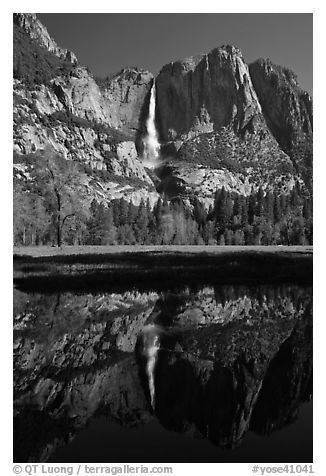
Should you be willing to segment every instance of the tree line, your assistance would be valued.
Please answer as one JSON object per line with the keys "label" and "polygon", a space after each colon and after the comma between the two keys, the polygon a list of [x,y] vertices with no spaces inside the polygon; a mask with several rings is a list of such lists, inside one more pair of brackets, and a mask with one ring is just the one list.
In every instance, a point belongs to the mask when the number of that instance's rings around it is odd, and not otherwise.
{"label": "tree line", "polygon": [[115,200],[107,207],[93,201],[91,205],[91,217],[86,226],[86,244],[94,244],[103,245],[107,244],[186,245],[303,245],[313,244],[312,205],[310,198],[300,196],[300,186],[296,185],[289,194],[279,196],[270,191],[266,193],[261,189],[247,197],[228,192],[223,188],[216,191],[214,203],[207,211],[199,200],[195,198],[190,208],[180,200],[168,201],[160,198],[152,209],[149,202],[141,201],[138,207],[123,199]]}
{"label": "tree line", "polygon": [[246,197],[223,189],[216,190],[213,204],[207,210],[196,197],[188,205],[180,199],[169,201],[160,197],[153,208],[148,200],[136,205],[122,198],[108,203],[99,203],[94,199],[89,205],[80,185],[83,181],[75,163],[50,154],[41,157],[33,156],[33,165],[29,170],[29,179],[24,182],[20,179],[15,181],[14,194],[14,244],[18,246],[41,245],[111,245],[118,244],[161,245],[302,245],[313,244],[312,199],[306,189],[297,182],[289,193],[281,194],[260,188]]}

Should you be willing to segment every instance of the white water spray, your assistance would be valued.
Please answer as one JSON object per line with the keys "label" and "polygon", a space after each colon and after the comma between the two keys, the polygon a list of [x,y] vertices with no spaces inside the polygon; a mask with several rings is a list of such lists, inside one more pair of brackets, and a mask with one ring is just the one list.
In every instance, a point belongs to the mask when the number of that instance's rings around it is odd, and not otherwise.
{"label": "white water spray", "polygon": [[159,156],[160,150],[160,144],[159,144],[157,131],[155,125],[156,94],[155,82],[154,80],[151,90],[150,100],[149,107],[149,114],[146,122],[146,126],[147,134],[143,139],[144,151],[143,155],[144,159],[144,165],[151,168],[156,167]]}

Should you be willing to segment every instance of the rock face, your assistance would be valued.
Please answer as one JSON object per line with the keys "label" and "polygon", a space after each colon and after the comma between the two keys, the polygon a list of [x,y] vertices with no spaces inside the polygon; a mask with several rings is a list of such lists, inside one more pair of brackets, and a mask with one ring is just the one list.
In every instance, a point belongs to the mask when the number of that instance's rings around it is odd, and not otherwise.
{"label": "rock face", "polygon": [[[81,122],[75,121],[75,126],[88,125],[90,129],[96,130],[96,124],[100,124],[121,132],[120,137],[134,139],[137,132],[143,104],[149,91],[152,78],[152,74],[128,69],[130,80],[125,80],[126,72],[115,77],[111,89],[101,90],[91,75],[82,67],[76,67],[70,73],[69,78],[59,77],[53,79],[50,85],[43,85],[37,86],[31,91],[27,89],[21,81],[15,80],[14,87],[14,143],[16,138],[25,125],[34,126],[31,118],[36,116],[43,129],[49,121],[65,123],[69,127],[70,117],[81,118]],[[125,90],[129,91],[128,99],[124,100],[122,98],[125,94]],[[33,149],[40,148],[36,142]],[[138,82],[146,79],[147,82],[139,84]],[[54,116],[59,112],[63,114]],[[101,142],[105,142],[106,136]]]}
{"label": "rock face", "polygon": [[147,71],[127,67],[110,79],[96,81],[87,68],[77,65],[77,60],[74,54],[58,47],[45,28],[37,18],[35,14],[14,14],[14,26],[19,27],[40,46],[60,58],[72,62],[74,67],[70,70],[69,75],[57,75],[46,88],[37,89],[34,91],[36,107],[41,106],[40,112],[48,114],[63,109],[78,117],[105,124],[116,129],[124,130],[135,135],[138,130],[143,108],[153,80],[153,75]]}
{"label": "rock face", "polygon": [[230,127],[222,128],[217,132],[201,134],[184,142],[173,159],[160,169],[162,179],[158,190],[163,191],[168,197],[173,198],[179,194],[191,201],[196,197],[208,207],[213,203],[215,191],[224,187],[226,191],[234,192],[246,196],[261,187],[265,190],[270,189],[286,194],[293,188],[295,180],[302,182],[300,176],[296,174],[292,161],[280,148],[276,140],[262,122],[257,120],[260,130],[241,139]]}
{"label": "rock face", "polygon": [[250,65],[250,72],[254,86],[260,101],[265,119],[268,127],[278,142],[280,146],[290,157],[296,170],[301,176],[312,191],[313,134],[312,99],[309,94],[300,88],[295,74],[291,70],[274,64],[268,59],[264,60],[260,59]]}
{"label": "rock face", "polygon": [[[89,197],[106,201],[121,197],[136,204],[148,199],[153,206],[159,197],[152,180],[143,166],[135,146],[135,135],[137,131],[137,108],[129,107],[127,103],[122,103],[126,116],[120,115],[117,104],[115,110],[110,108],[109,100],[105,98],[94,80],[84,68],[76,67],[68,80],[61,77],[55,78],[50,86],[41,85],[29,90],[19,81],[15,79],[14,92],[14,149],[16,153],[15,168],[24,162],[24,155],[33,153],[49,146],[70,160],[76,160],[85,164],[96,178],[89,190]],[[110,175],[107,180],[97,176],[97,171],[103,171]],[[126,85],[126,81],[115,78],[115,82],[123,89]],[[128,123],[127,110],[132,112]],[[130,93],[130,98],[136,99],[137,95]],[[142,95],[148,94],[144,85]],[[100,187],[102,197],[95,191]],[[109,126],[119,124],[121,129]],[[132,91],[130,83],[128,88]]]}
{"label": "rock face", "polygon": [[[248,67],[239,49],[233,46],[224,46],[213,49],[210,53],[173,62],[164,66],[155,80],[156,88],[156,124],[160,138],[163,163],[157,171],[158,179],[153,183],[152,177],[142,164],[142,139],[146,130],[150,92],[154,79],[150,72],[128,67],[111,78],[102,79],[94,78],[87,68],[78,65],[74,54],[57,46],[47,31],[34,14],[14,14],[14,26],[19,33],[15,48],[31,48],[37,43],[39,49],[30,56],[55,55],[56,61],[52,65],[50,56],[45,56],[42,65],[47,70],[30,81],[20,71],[26,51],[21,50],[15,65],[14,102],[14,151],[22,157],[50,146],[68,159],[77,160],[92,170],[111,174],[105,179],[90,179],[97,191],[95,196],[106,202],[120,196],[136,203],[149,199],[153,205],[161,193],[172,199],[176,195],[190,200],[196,195],[208,208],[213,202],[214,192],[220,187],[246,196],[261,187],[284,192],[290,191],[295,182],[311,184],[312,170],[312,102],[310,96],[300,89],[293,73],[266,60],[259,60]],[[19,160],[15,160],[16,165],[22,170]]]}
{"label": "rock face", "polygon": [[[60,74],[60,64],[54,63],[53,70],[47,71],[43,76],[51,79],[41,84],[37,82],[26,86],[25,79],[14,79],[14,151],[16,152],[15,169],[22,171],[25,154],[32,154],[39,150],[45,150],[49,146],[69,160],[76,160],[84,164],[92,172],[87,185],[89,200],[95,199],[104,203],[116,198],[124,198],[138,205],[142,199],[154,205],[159,196],[150,177],[143,166],[135,145],[140,141],[142,124],[149,93],[153,80],[153,75],[145,71],[134,69],[125,69],[109,80],[96,81],[87,69],[78,65],[76,57],[72,53],[58,47],[47,31],[34,14],[15,14],[13,28],[17,28],[22,36],[22,48],[30,46],[24,44],[27,37],[42,47],[35,54],[41,55],[46,51],[71,64],[67,73]],[[98,172],[106,172],[106,178],[98,176]],[[21,48],[21,43],[17,42],[17,48]]]}
{"label": "rock face", "polygon": [[[68,95],[61,102],[54,91],[44,86],[40,87],[33,91],[26,90],[20,82],[16,81],[14,96],[14,145],[15,157],[14,170],[22,172],[24,168],[24,159],[27,154],[32,154],[40,150],[46,150],[49,146],[69,160],[79,161],[85,168],[88,196],[90,202],[94,197],[97,201],[104,202],[121,197],[136,204],[140,203],[141,199],[149,200],[153,206],[159,196],[152,181],[138,156],[134,141],[126,134],[109,127],[99,128],[94,118],[98,111],[90,101],[90,106],[94,109],[83,109],[85,115],[90,116],[92,120],[82,119],[68,111],[72,111],[80,113],[82,109],[77,110],[74,104],[68,109]],[[93,86],[98,89],[93,79]]]}
{"label": "rock face", "polygon": [[13,15],[14,23],[20,27],[33,39],[41,46],[45,48],[52,53],[62,59],[73,63],[77,64],[77,58],[73,52],[59,47],[56,43],[50,36],[47,30],[42,23],[38,20],[36,15],[31,13],[17,13]]}
{"label": "rock face", "polygon": [[250,73],[254,87],[259,99],[265,119],[269,128],[284,151],[291,154],[291,153],[299,141],[312,141],[312,99],[309,94],[301,89],[298,84],[295,74],[286,68],[275,65],[269,60],[260,59],[253,63],[249,67]]}
{"label": "rock face", "polygon": [[[157,78],[157,123],[162,142],[170,144],[163,151],[171,160],[163,172],[164,179],[158,189],[173,198],[177,189],[179,194],[190,199],[197,196],[207,207],[213,203],[214,189],[223,187],[246,196],[259,187],[276,189],[285,193],[292,189],[295,181],[301,181],[311,173],[311,160],[307,159],[307,149],[299,158],[295,157],[295,146],[306,146],[312,136],[312,107],[309,95],[300,90],[291,72],[262,61],[253,64],[248,68],[239,49],[231,46],[225,46],[212,50],[209,54],[174,62],[163,67]],[[305,174],[297,164],[305,163]]]}
{"label": "rock face", "polygon": [[53,81],[53,89],[58,100],[66,110],[79,117],[106,124],[113,128],[122,130],[135,137],[140,127],[140,119],[143,113],[142,111],[153,80],[153,75],[146,71],[135,69],[124,69],[109,81],[97,83],[87,69],[82,67],[78,67],[73,70],[68,81],[64,78],[58,78]]}
{"label": "rock face", "polygon": [[150,87],[151,88],[154,78],[151,72],[138,69],[125,68],[108,82],[107,86],[103,86],[102,93],[107,105],[108,115],[108,119],[111,126],[120,129],[126,129],[137,138],[141,134],[147,115]]}
{"label": "rock face", "polygon": [[286,153],[290,153],[299,138],[308,140],[312,139],[312,98],[299,87],[295,74],[291,70],[274,64],[269,60],[261,59],[247,66],[238,48],[229,45],[214,49],[210,53],[170,63],[164,66],[156,79],[158,112],[157,121],[163,142],[189,139],[199,134],[208,133],[230,126],[240,136],[246,132],[253,133],[267,127],[279,144]]}
{"label": "rock face", "polygon": [[157,90],[158,123],[162,141],[174,140],[180,138],[184,140],[200,133],[212,132],[230,124],[238,131],[242,131],[255,116],[262,111],[250,78],[248,67],[244,61],[240,50],[232,46],[223,46],[212,50],[209,54],[189,58],[171,63],[163,67],[156,80]]}

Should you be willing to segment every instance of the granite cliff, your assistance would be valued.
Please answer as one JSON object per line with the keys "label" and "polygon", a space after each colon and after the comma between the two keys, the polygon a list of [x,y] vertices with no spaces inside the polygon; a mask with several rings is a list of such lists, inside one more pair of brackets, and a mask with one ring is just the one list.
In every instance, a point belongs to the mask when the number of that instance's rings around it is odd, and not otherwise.
{"label": "granite cliff", "polygon": [[42,47],[46,48],[50,52],[59,58],[75,64],[78,62],[76,55],[72,52],[68,50],[62,48],[58,46],[53,38],[51,38],[46,28],[37,18],[36,14],[26,13],[17,13],[13,15],[14,23],[14,27],[17,26],[23,30],[37,43]]}
{"label": "granite cliff", "polygon": [[[274,65],[268,60],[259,60],[248,66],[238,48],[233,46],[223,46],[214,49],[209,53],[173,62],[164,66],[156,78],[149,72],[134,68],[125,68],[116,75],[102,79],[95,78],[88,69],[79,64],[75,54],[58,46],[34,14],[14,14],[14,135],[15,167],[24,178],[24,156],[51,147],[67,159],[77,161],[83,165],[89,178],[87,188],[88,204],[93,198],[104,203],[122,197],[136,204],[148,199],[152,207],[162,193],[168,198],[181,197],[189,205],[195,196],[208,208],[213,203],[215,190],[222,188],[246,196],[260,188],[274,190],[278,193],[289,193],[297,182],[303,187],[311,188],[312,166],[312,100],[308,93],[301,90],[294,75],[290,70]],[[156,88],[156,126],[161,144],[161,160],[153,173],[142,163],[143,143],[148,113],[150,93],[155,78]]]}
{"label": "granite cliff", "polygon": [[232,46],[224,46],[213,50],[208,54],[196,57],[192,57],[179,61],[173,62],[163,67],[156,80],[157,87],[158,121],[163,142],[178,139],[185,140],[202,133],[216,131],[231,124],[236,132],[242,132],[255,117],[260,114],[261,108],[251,81],[248,68],[239,49]]}
{"label": "granite cliff", "polygon": [[173,62],[163,67],[156,80],[157,88],[157,124],[168,162],[161,172],[164,178],[160,188],[171,197],[171,184],[179,184],[179,193],[190,198],[196,196],[207,205],[211,204],[216,188],[224,188],[246,196],[261,186],[265,189],[273,189],[287,193],[293,188],[295,181],[310,181],[312,162],[312,100],[308,94],[300,89],[293,73],[289,70],[261,60],[247,66],[239,49],[232,46],[223,46],[213,50],[208,54]]}
{"label": "granite cliff", "polygon": [[[158,196],[152,181],[139,159],[135,145],[139,134],[140,120],[153,79],[152,73],[135,69],[125,69],[113,77],[109,82],[96,80],[86,68],[79,65],[74,54],[60,49],[34,14],[16,14],[14,20],[14,148],[16,153],[15,168],[19,168],[21,175],[24,171],[24,155],[51,147],[67,159],[78,161],[86,166],[92,183],[88,190],[89,202],[94,198],[100,201],[123,197],[137,204],[143,199],[149,199],[153,206]],[[28,59],[36,55],[41,65],[30,70],[25,67],[26,50]],[[41,76],[36,74],[39,66],[45,72]],[[105,179],[101,174],[97,171],[106,171]],[[54,54],[59,60],[53,59]],[[27,70],[27,76],[22,72]]]}

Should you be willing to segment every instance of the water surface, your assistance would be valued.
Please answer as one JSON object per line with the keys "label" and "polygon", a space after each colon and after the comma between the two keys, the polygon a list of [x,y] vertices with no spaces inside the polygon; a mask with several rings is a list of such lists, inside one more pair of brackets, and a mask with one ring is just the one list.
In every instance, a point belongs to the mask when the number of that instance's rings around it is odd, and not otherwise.
{"label": "water surface", "polygon": [[187,287],[182,290],[140,292],[136,289],[125,289],[120,292],[59,292],[55,294],[26,293],[14,290],[14,461],[85,462],[312,462],[312,286],[291,284],[253,286],[229,285]]}

